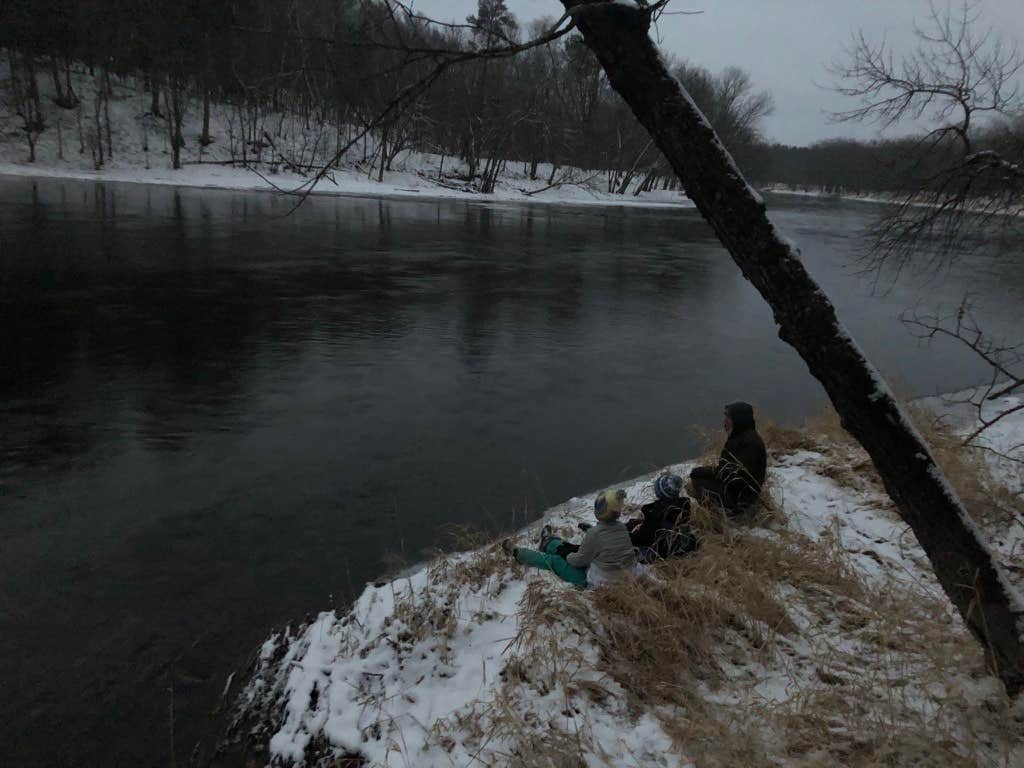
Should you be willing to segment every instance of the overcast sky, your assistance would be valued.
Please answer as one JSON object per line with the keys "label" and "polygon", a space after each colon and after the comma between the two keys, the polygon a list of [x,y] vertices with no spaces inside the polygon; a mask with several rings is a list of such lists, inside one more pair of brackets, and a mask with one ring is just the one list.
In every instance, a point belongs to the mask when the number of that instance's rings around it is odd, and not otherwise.
{"label": "overcast sky", "polygon": [[[909,49],[913,44],[913,22],[927,17],[928,0],[673,0],[669,10],[701,10],[700,15],[663,17],[659,25],[663,50],[716,72],[732,64],[748,70],[758,88],[769,90],[775,98],[776,110],[763,126],[768,137],[788,144],[806,144],[821,139],[840,136],[872,137],[877,134],[873,127],[850,124],[830,124],[825,113],[847,107],[847,101],[826,89],[832,80],[825,67],[859,29],[876,41],[884,36],[896,49]],[[1008,40],[1015,39],[1024,47],[1024,0],[981,0],[978,4],[984,26],[992,26]],[[444,20],[461,19],[476,9],[476,0],[415,0],[418,10]],[[558,0],[506,0],[521,24],[542,16],[560,16],[563,8]],[[945,0],[935,0],[938,8],[945,8]]]}

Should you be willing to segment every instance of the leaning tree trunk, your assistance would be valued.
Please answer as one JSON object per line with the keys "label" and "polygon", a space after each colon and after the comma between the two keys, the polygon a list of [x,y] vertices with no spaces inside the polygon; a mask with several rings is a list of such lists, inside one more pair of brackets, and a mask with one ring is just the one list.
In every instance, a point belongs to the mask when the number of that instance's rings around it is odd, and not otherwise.
{"label": "leaning tree trunk", "polygon": [[681,179],[688,194],[739,267],[772,308],[781,338],[794,347],[826,390],[845,427],[867,450],[900,514],[915,533],[947,595],[984,648],[990,666],[1013,695],[1024,689],[1024,601],[1007,579],[961,501],[945,479],[930,450],[883,381],[839,321],[832,303],[805,269],[798,250],[781,236],[767,216],[763,201],[747,183],[705,118],[668,67],[648,35],[651,10],[598,0],[563,0],[591,49],[595,52],[616,91],[624,98]]}

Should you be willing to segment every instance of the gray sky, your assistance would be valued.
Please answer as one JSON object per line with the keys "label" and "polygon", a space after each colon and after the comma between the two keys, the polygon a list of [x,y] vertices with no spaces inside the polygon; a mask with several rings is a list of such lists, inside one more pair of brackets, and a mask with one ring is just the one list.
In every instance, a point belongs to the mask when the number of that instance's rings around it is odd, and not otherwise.
{"label": "gray sky", "polygon": [[[928,0],[673,0],[669,10],[701,10],[701,15],[663,17],[659,25],[663,50],[716,72],[726,66],[737,65],[748,71],[758,88],[769,90],[775,98],[776,112],[765,122],[765,133],[773,139],[792,144],[806,144],[821,139],[840,136],[873,137],[877,133],[874,127],[854,124],[830,124],[825,112],[849,107],[848,101],[823,87],[832,82],[825,67],[860,28],[872,41],[884,37],[898,50],[909,50],[913,44],[913,20],[924,20],[928,12]],[[1014,39],[1024,47],[1024,0],[980,0],[981,27],[993,27],[1008,41]],[[462,19],[476,9],[476,0],[416,0],[417,9],[438,19]],[[558,0],[506,0],[522,24],[542,16],[560,16],[563,8]],[[945,0],[936,0],[936,8],[945,8]]]}

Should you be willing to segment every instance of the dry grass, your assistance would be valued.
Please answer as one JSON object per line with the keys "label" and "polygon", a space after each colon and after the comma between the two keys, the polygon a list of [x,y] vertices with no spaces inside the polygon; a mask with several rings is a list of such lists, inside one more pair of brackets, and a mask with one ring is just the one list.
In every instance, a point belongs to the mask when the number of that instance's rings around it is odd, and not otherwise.
{"label": "dry grass", "polygon": [[884,492],[882,482],[868,455],[842,427],[838,415],[831,408],[808,420],[799,428],[776,425],[768,422],[761,430],[765,442],[774,456],[780,456],[800,451],[808,451],[822,454],[827,460],[820,468],[821,474],[835,481],[838,485],[859,491]]}
{"label": "dry grass", "polygon": [[983,449],[963,446],[961,437],[954,432],[947,423],[926,410],[912,406],[910,410],[915,423],[931,448],[938,464],[976,521],[989,530],[1002,528],[1024,521],[1024,496],[1016,495],[1002,483],[995,481]]}
{"label": "dry grass", "polygon": [[[768,482],[763,508],[742,524],[726,518],[720,510],[694,506],[691,522],[703,542],[697,555],[656,564],[649,576],[586,592],[569,589],[548,574],[532,575],[519,605],[515,632],[504,653],[501,683],[471,705],[430,725],[430,741],[451,753],[458,742],[482,766],[514,765],[529,768],[581,768],[584,755],[603,756],[594,723],[598,708],[624,722],[641,712],[657,716],[679,753],[702,768],[849,766],[1003,766],[1011,768],[1024,752],[1024,707],[1013,708],[985,673],[981,652],[934,585],[867,583],[834,534],[812,539],[787,528],[780,501],[781,489]],[[401,623],[398,652],[426,642],[439,649],[442,663],[460,626],[489,616],[460,614],[460,595],[479,594],[483,606],[522,574],[488,534],[470,530],[459,533],[459,548],[477,550],[472,557],[441,556],[430,565],[426,588],[414,593],[395,585],[393,621]],[[774,455],[810,450],[825,457],[816,467],[842,487],[876,495],[884,491],[868,457],[831,415],[823,415],[798,430],[768,424],[761,431]],[[998,523],[1004,503],[1012,511],[1021,500],[999,496],[982,456],[962,448],[945,426],[915,415],[949,479],[978,519]]]}
{"label": "dry grass", "polygon": [[[951,617],[943,601],[918,591],[869,589],[838,548],[828,540],[814,542],[788,531],[769,536],[751,531],[710,535],[697,557],[660,564],[655,577],[595,592],[592,598],[597,618],[594,634],[602,651],[603,668],[641,706],[655,708],[685,754],[702,766],[815,765],[982,765],[971,733],[1006,734],[1019,727],[1006,709],[977,705],[949,685],[967,673],[983,676],[981,652]],[[769,687],[762,693],[756,685],[767,680]]]}
{"label": "dry grass", "polygon": [[[976,521],[988,528],[993,526],[1002,527],[1024,520],[1024,496],[1015,494],[1002,483],[995,481],[983,449],[964,446],[961,438],[946,421],[921,406],[905,403],[904,407],[931,449],[939,466]],[[773,454],[779,456],[800,451],[812,451],[824,455],[828,461],[820,468],[823,474],[835,480],[840,486],[858,490],[874,490],[884,494],[884,487],[869,457],[861,447],[842,427],[835,411],[829,408],[799,428],[781,426],[769,423],[761,428],[762,435]]]}
{"label": "dry grass", "polygon": [[[601,755],[588,725],[588,707],[624,706],[630,711],[655,713],[681,753],[701,767],[772,766],[1014,766],[1012,754],[992,748],[1000,742],[1024,749],[1022,718],[985,675],[982,654],[939,592],[925,586],[867,584],[834,534],[814,540],[786,528],[778,489],[769,482],[762,510],[742,524],[727,520],[720,510],[694,507],[692,521],[703,542],[698,555],[657,564],[652,576],[582,593],[542,576],[531,580],[519,609],[518,631],[507,652],[501,690],[486,708],[451,727],[464,733],[468,727],[481,746],[500,741],[514,746],[485,764],[577,767],[581,751]],[[767,424],[761,431],[775,456],[809,450],[825,457],[819,468],[843,488],[885,493],[870,460],[830,414],[813,420],[799,430]],[[948,429],[916,416],[942,467],[977,517],[1008,501],[994,493],[986,465],[976,453],[961,448]],[[479,587],[502,565],[488,555],[460,577]],[[565,709],[548,717],[531,708],[530,699],[561,691]],[[598,648],[597,664],[582,651],[585,646]]]}

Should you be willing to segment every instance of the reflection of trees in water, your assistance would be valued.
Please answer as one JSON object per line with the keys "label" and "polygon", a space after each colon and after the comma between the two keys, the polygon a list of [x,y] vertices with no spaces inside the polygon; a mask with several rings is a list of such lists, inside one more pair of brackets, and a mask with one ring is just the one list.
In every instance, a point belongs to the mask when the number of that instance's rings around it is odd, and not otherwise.
{"label": "reflection of trees in water", "polygon": [[[678,256],[685,242],[705,241],[711,236],[703,221],[694,226],[690,219],[640,211],[554,211],[548,208],[516,207],[494,210],[487,207],[466,207],[452,246],[466,251],[453,258],[461,301],[462,353],[471,362],[491,355],[505,331],[517,334],[542,326],[552,337],[568,345],[578,338],[594,320],[594,312],[614,315],[638,300],[671,306],[685,300],[700,305],[711,300],[712,291],[721,295],[723,281],[730,284],[738,282],[732,273],[719,274]],[[508,329],[502,319],[510,319]]]}
{"label": "reflection of trees in water", "polygon": [[8,364],[0,372],[0,396],[48,409],[37,416],[42,428],[17,427],[22,456],[81,455],[126,429],[152,449],[182,449],[198,434],[243,428],[256,407],[250,399],[267,377],[286,378],[312,342],[330,345],[339,365],[351,344],[390,344],[455,311],[464,363],[477,366],[493,355],[501,334],[542,331],[569,344],[587,325],[589,304],[599,309],[644,297],[699,295],[705,279],[657,253],[657,243],[678,240],[686,219],[638,212],[553,211],[549,208],[315,199],[287,219],[288,202],[264,195],[54,181],[32,184],[33,196],[5,193],[16,200],[29,199],[6,227],[0,337]]}

